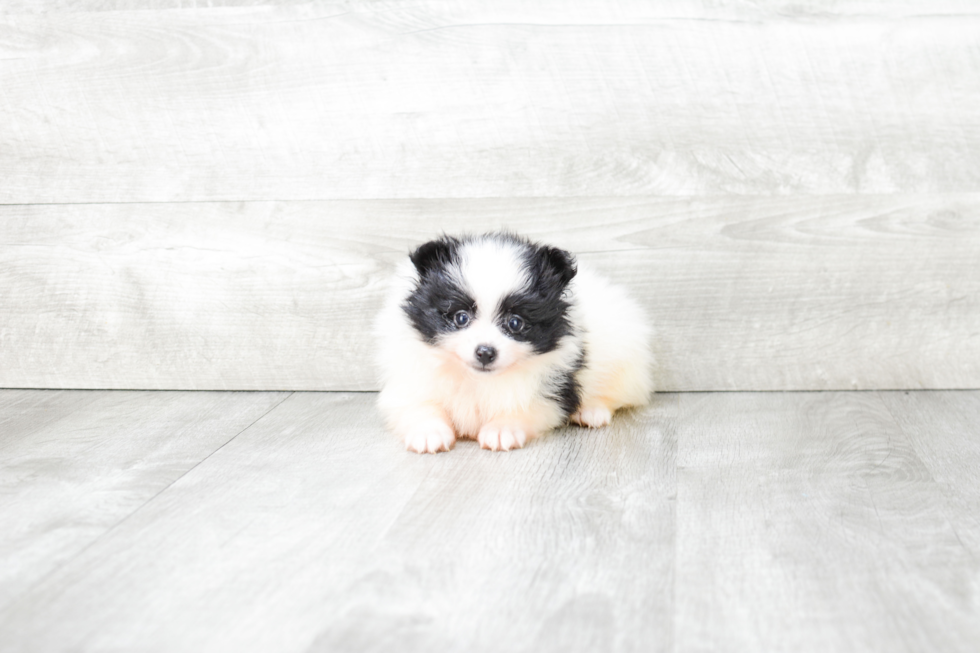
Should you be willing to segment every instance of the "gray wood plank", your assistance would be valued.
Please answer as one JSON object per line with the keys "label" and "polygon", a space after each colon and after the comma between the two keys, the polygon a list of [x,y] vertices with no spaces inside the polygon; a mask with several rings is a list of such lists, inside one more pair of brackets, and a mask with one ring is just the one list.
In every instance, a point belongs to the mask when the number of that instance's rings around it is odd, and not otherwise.
{"label": "gray wood plank", "polygon": [[980,187],[979,51],[975,48],[980,19],[972,3],[864,3],[842,10],[843,3],[734,3],[565,2],[439,3],[420,0],[396,3],[334,2],[173,10],[62,12],[4,15],[0,46],[0,203],[423,197],[591,196],[760,194],[765,195],[968,191]]}
{"label": "gray wood plank", "polygon": [[[976,580],[980,575],[975,514],[979,392],[726,394],[661,395],[647,410],[627,413],[608,430],[566,429],[517,452],[493,455],[465,442],[448,454],[421,456],[404,453],[380,425],[369,394],[295,394],[0,609],[0,636],[7,651],[115,650],[311,651],[462,650],[640,651],[763,650],[974,651],[980,641]],[[0,391],[3,425],[20,424],[2,453],[5,463],[15,448],[100,459],[97,450],[122,449],[118,438],[90,436],[90,423],[110,437],[120,421],[140,422],[148,433],[179,422],[203,429],[222,412],[241,414],[212,399],[249,400],[267,410],[271,395]],[[18,479],[23,504],[40,502],[36,475]],[[124,455],[116,455],[113,464],[87,467],[104,484],[117,475]],[[45,417],[57,415],[37,429],[22,413]],[[50,481],[71,467],[41,469]],[[93,507],[112,512],[111,500]]]}
{"label": "gray wood plank", "polygon": [[[731,19],[748,19],[764,17],[802,17],[811,18],[845,16],[861,17],[870,14],[878,16],[914,18],[924,15],[977,14],[979,10],[971,0],[866,0],[860,3],[842,3],[828,4],[820,0],[779,0],[762,4],[748,4],[734,0],[717,0],[709,5],[693,0],[672,0],[669,4],[670,16],[677,17]],[[5,0],[0,13],[15,14],[56,12],[166,10],[226,7],[255,7],[297,4],[308,4],[310,0]],[[496,11],[521,7],[525,9],[548,9],[548,4],[538,2],[529,4],[518,0],[501,0],[483,10]],[[575,7],[578,11],[602,14],[616,10],[601,1],[587,6]],[[357,6],[357,1],[345,3]]]}
{"label": "gray wood plank", "polygon": [[2,390],[0,394],[0,457],[36,433],[57,424],[79,410],[84,409],[103,399],[101,394],[94,392],[70,392],[23,390]]}
{"label": "gray wood plank", "polygon": [[0,206],[0,387],[297,390],[375,390],[369,327],[389,274],[410,248],[439,233],[507,227],[567,248],[630,289],[646,307],[654,327],[658,390],[782,390],[980,387],[980,194],[930,196],[658,199],[654,198],[542,198],[43,206]]}
{"label": "gray wood plank", "polygon": [[[677,651],[744,651],[748,650],[975,651],[980,643],[980,610],[977,598],[980,558],[961,541],[946,515],[944,498],[936,481],[876,393],[829,393],[821,394],[759,394],[681,395],[679,411],[685,418],[678,423],[677,594]],[[949,403],[975,407],[976,395],[947,393]],[[965,465],[980,466],[975,449],[963,452]],[[939,441],[948,436],[943,431],[931,434]],[[939,447],[954,445],[957,435]],[[973,488],[957,489],[972,497]],[[932,414],[920,416],[928,424]]]}
{"label": "gray wood plank", "polygon": [[[947,503],[944,512],[952,525],[959,540],[980,560],[980,393],[887,393],[882,395],[884,402],[909,439],[916,453],[937,483]],[[980,577],[973,596],[980,597]],[[980,599],[977,604],[980,615]]]}
{"label": "gray wood plank", "polygon": [[674,470],[676,397],[663,395],[646,411],[623,414],[608,430],[569,428],[518,451],[499,455],[463,442],[449,454],[423,456],[407,453],[383,430],[370,394],[294,394],[0,614],[0,632],[9,651],[110,650],[178,651],[550,651],[670,651],[673,643]]}
{"label": "gray wood plank", "polygon": [[310,0],[6,0],[0,10],[0,15],[63,13],[98,12],[105,11],[149,11],[203,9],[223,7],[266,7],[274,5],[289,5],[308,4]]}
{"label": "gray wood plank", "polygon": [[[0,610],[15,602],[37,584],[105,536],[141,507],[285,397],[275,393],[226,394],[202,393],[4,391],[0,393],[0,555]],[[5,631],[0,627],[0,638],[6,651]]]}

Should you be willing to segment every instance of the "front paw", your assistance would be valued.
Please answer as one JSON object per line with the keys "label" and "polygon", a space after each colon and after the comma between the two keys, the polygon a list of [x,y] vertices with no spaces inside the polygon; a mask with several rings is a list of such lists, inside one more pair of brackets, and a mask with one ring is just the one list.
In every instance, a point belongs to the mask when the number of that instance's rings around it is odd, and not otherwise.
{"label": "front paw", "polygon": [[524,446],[528,439],[528,432],[522,427],[514,425],[504,425],[491,423],[483,426],[479,432],[477,439],[482,448],[497,451],[506,451]]}
{"label": "front paw", "polygon": [[404,439],[407,450],[414,451],[418,453],[436,453],[440,451],[448,451],[454,446],[456,438],[454,431],[446,422],[437,418],[433,418],[422,421],[408,430]]}
{"label": "front paw", "polygon": [[599,428],[607,425],[611,422],[612,414],[610,410],[604,406],[600,405],[596,405],[582,408],[571,416],[571,421],[580,425],[592,428]]}

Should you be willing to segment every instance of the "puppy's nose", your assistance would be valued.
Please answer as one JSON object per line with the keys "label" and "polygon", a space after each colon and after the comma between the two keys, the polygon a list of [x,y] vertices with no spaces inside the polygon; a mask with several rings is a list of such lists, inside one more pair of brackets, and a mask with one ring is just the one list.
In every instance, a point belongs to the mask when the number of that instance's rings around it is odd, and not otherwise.
{"label": "puppy's nose", "polygon": [[479,345],[475,351],[475,356],[480,363],[485,366],[493,362],[497,356],[497,352],[494,347],[487,345]]}

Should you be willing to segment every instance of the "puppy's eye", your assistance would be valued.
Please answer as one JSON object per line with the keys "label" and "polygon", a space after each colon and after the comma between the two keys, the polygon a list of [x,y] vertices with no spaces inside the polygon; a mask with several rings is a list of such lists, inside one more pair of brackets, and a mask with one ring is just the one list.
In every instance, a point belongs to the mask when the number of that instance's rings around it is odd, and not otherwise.
{"label": "puppy's eye", "polygon": [[456,326],[461,328],[466,326],[470,320],[470,315],[465,311],[461,310],[461,311],[456,312],[453,318],[453,321]]}
{"label": "puppy's eye", "polygon": [[507,323],[507,326],[510,331],[515,333],[520,332],[523,328],[525,324],[521,317],[516,316],[512,316]]}

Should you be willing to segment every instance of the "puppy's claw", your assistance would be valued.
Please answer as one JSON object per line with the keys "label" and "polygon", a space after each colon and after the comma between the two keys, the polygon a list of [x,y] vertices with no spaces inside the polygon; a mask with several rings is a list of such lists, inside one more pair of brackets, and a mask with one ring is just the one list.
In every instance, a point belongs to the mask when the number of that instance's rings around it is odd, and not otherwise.
{"label": "puppy's claw", "polygon": [[522,448],[527,441],[527,434],[525,430],[519,427],[500,426],[488,424],[481,429],[478,435],[478,441],[482,448],[497,451],[508,451],[515,448]]}
{"label": "puppy's claw", "polygon": [[405,439],[406,450],[422,453],[436,453],[442,451],[449,451],[455,444],[455,434],[450,426],[440,420],[433,419],[425,421],[412,429],[406,434]]}
{"label": "puppy's claw", "polygon": [[610,410],[604,406],[597,406],[585,407],[575,413],[570,417],[571,421],[580,425],[592,428],[599,428],[607,425],[611,422],[612,414]]}

